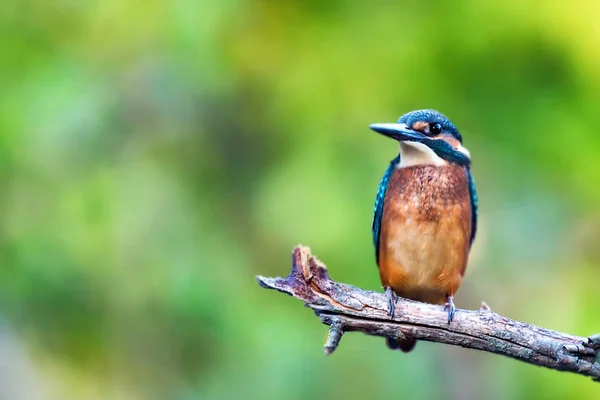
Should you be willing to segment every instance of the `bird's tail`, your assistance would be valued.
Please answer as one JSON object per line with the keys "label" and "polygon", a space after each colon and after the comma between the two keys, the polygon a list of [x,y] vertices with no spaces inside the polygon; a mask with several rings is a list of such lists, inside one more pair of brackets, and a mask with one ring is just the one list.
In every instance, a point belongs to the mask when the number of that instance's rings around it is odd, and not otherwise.
{"label": "bird's tail", "polygon": [[396,339],[386,338],[386,343],[388,347],[392,350],[400,350],[406,353],[411,351],[415,347],[416,343],[416,339],[410,338],[402,339],[400,340]]}

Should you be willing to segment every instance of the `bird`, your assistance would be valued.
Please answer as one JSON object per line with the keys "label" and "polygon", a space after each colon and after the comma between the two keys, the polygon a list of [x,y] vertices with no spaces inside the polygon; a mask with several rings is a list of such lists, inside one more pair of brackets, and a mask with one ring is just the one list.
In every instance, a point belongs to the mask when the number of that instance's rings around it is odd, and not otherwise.
{"label": "bird", "polygon": [[[469,152],[462,144],[462,137],[458,129],[446,116],[435,110],[424,109],[409,112],[399,118],[397,123],[378,123],[369,125],[372,130],[399,142],[399,154],[390,163],[379,185],[375,201],[372,225],[372,230],[376,261],[381,281],[385,290],[390,316],[394,317],[397,296],[423,302],[442,305],[447,314],[447,323],[451,324],[456,310],[453,300],[464,275],[470,250],[477,232],[478,201],[475,182],[471,173],[471,157]],[[400,340],[386,338],[387,347],[409,353],[414,347],[417,341],[410,337]]]}

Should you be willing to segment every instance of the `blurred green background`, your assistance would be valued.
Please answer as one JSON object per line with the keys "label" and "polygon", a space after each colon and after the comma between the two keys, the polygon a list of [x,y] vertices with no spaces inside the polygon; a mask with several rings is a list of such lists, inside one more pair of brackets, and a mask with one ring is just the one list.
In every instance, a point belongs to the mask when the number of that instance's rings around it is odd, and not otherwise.
{"label": "blurred green background", "polygon": [[0,397],[4,399],[291,399],[334,398],[405,399],[443,397],[455,399],[600,398],[600,385],[587,378],[538,368],[497,356],[420,341],[410,355],[388,351],[382,339],[348,333],[334,355],[325,358],[321,349],[327,329],[295,299],[258,288],[254,275],[288,275],[292,247],[302,242],[327,264],[333,279],[381,291],[370,233],[373,200],[383,172],[398,150],[396,144],[367,129],[372,122],[392,122],[410,109],[435,108],[445,113],[459,128],[472,155],[480,199],[480,229],[456,306],[477,309],[482,299],[502,315],[582,336],[600,332],[599,304],[600,260],[600,3],[595,1],[543,2],[461,0],[378,2],[356,1],[33,1],[4,0],[0,6]]}

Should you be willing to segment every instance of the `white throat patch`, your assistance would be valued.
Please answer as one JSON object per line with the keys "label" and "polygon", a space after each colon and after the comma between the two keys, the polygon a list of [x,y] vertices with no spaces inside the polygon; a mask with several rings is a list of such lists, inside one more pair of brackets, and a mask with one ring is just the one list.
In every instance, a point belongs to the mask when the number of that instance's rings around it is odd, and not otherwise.
{"label": "white throat patch", "polygon": [[443,166],[448,164],[448,162],[440,157],[432,150],[427,146],[421,143],[401,141],[400,144],[400,149],[401,159],[398,168],[421,165],[426,165]]}

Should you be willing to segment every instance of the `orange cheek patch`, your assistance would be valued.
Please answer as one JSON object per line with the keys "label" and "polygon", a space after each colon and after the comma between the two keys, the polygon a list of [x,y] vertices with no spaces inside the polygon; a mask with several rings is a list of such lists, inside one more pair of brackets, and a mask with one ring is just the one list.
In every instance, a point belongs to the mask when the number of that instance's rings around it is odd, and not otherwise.
{"label": "orange cheek patch", "polygon": [[442,140],[446,142],[451,145],[454,149],[456,149],[460,146],[460,142],[457,139],[450,135],[445,134],[441,136],[435,139],[438,140]]}
{"label": "orange cheek patch", "polygon": [[415,122],[411,127],[411,129],[422,132],[424,132],[427,127],[428,127],[428,123],[419,121],[417,122]]}

